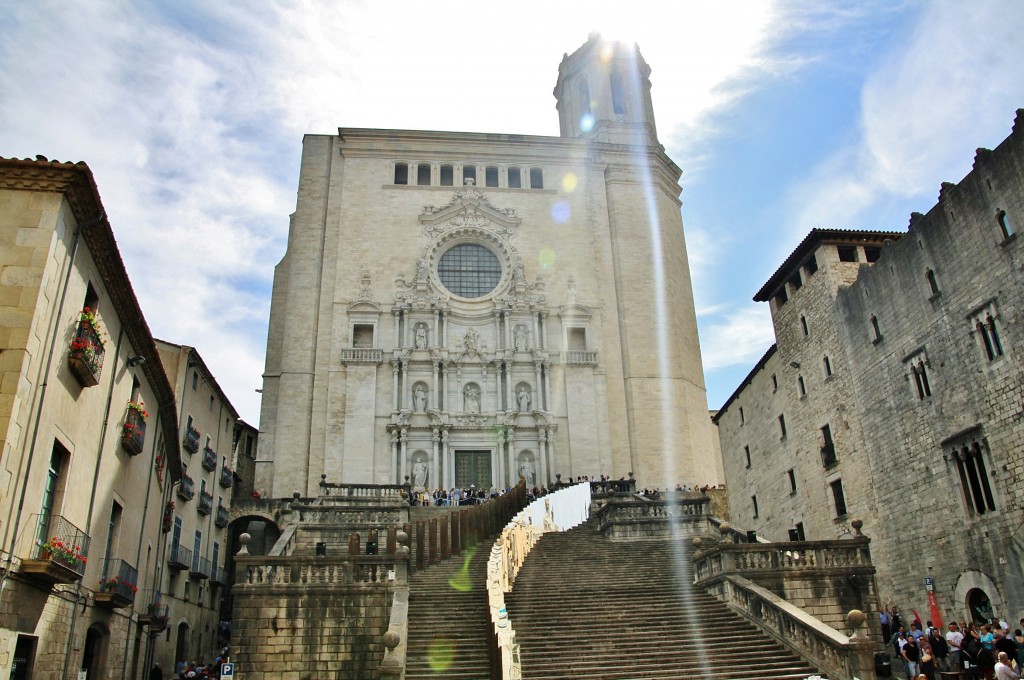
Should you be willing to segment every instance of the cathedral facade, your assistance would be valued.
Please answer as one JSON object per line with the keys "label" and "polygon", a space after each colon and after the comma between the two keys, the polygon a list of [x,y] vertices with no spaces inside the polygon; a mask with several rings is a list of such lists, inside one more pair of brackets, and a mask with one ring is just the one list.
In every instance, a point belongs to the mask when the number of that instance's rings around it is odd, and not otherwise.
{"label": "cathedral facade", "polygon": [[637,49],[592,38],[561,62],[555,89],[560,137],[344,128],[335,135],[309,135],[304,139],[297,206],[291,220],[287,251],[275,272],[256,471],[256,490],[275,496],[316,493],[322,475],[332,482],[412,485],[428,489],[454,486],[505,487],[524,477],[532,487],[582,475],[634,476],[644,486],[719,482],[722,473],[707,407],[679,198],[679,170],[658,142],[650,94],[650,70]]}

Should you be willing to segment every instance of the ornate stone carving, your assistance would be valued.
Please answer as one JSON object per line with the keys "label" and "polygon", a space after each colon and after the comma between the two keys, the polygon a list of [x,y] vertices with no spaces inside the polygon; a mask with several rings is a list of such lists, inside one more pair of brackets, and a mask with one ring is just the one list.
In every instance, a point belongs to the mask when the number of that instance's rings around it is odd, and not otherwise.
{"label": "ornate stone carving", "polygon": [[371,289],[371,277],[368,269],[364,268],[361,273],[361,288],[359,293],[356,298],[357,301],[364,301],[368,302],[373,301],[373,293]]}

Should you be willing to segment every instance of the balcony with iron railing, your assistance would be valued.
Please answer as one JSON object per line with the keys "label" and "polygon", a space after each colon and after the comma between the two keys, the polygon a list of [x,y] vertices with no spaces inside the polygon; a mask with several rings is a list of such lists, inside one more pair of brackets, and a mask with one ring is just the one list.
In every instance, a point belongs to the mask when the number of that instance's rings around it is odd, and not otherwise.
{"label": "balcony with iron railing", "polygon": [[177,496],[184,501],[189,501],[195,496],[195,484],[191,477],[185,474],[183,474],[180,482],[177,488]]}
{"label": "balcony with iron railing", "polygon": [[189,575],[191,578],[206,579],[210,578],[211,574],[211,564],[209,559],[195,555],[193,558]]}
{"label": "balcony with iron railing", "polygon": [[97,605],[111,609],[129,607],[136,599],[138,575],[136,568],[121,559],[106,559],[103,568],[103,576],[99,583],[99,587],[94,596]]}
{"label": "balcony with iron railing", "polygon": [[216,470],[218,459],[217,453],[211,448],[207,446],[204,449],[203,454],[202,465],[206,470],[211,471]]}
{"label": "balcony with iron railing", "polygon": [[211,570],[212,572],[210,578],[211,584],[221,586],[227,585],[227,578],[226,571],[223,567],[213,566]]}
{"label": "balcony with iron railing", "polygon": [[219,483],[222,487],[227,488],[231,488],[233,484],[233,471],[226,466],[222,468],[219,478]]}
{"label": "balcony with iron railing", "polygon": [[209,515],[212,511],[213,507],[213,496],[209,493],[201,490],[199,497],[197,509],[199,513],[205,516]]}
{"label": "balcony with iron railing", "polygon": [[92,322],[82,319],[79,323],[78,328],[69,348],[68,360],[69,368],[82,387],[97,386],[105,357],[104,344]]}
{"label": "balcony with iron railing", "polygon": [[226,528],[229,523],[229,510],[222,505],[218,505],[216,510],[215,525],[220,528]]}
{"label": "balcony with iron railing", "polygon": [[193,561],[192,551],[179,543],[171,543],[168,565],[172,570],[179,571],[190,568]]}
{"label": "balcony with iron railing", "polygon": [[51,584],[75,582],[82,578],[86,569],[88,550],[90,540],[88,535],[61,515],[36,515],[31,516],[30,525],[36,528],[34,541],[29,552],[29,558],[23,560],[20,573],[32,579]]}
{"label": "balcony with iron railing", "polygon": [[190,426],[186,433],[181,447],[189,453],[193,454],[198,452],[200,443],[200,434],[198,430]]}
{"label": "balcony with iron railing", "polygon": [[122,447],[129,455],[134,456],[142,453],[145,440],[146,429],[145,414],[140,405],[129,403],[122,428]]}
{"label": "balcony with iron railing", "polygon": [[137,598],[141,604],[139,610],[139,621],[141,625],[148,625],[153,633],[161,632],[167,628],[169,621],[169,605],[162,603],[162,592],[157,589],[149,589],[140,592]]}

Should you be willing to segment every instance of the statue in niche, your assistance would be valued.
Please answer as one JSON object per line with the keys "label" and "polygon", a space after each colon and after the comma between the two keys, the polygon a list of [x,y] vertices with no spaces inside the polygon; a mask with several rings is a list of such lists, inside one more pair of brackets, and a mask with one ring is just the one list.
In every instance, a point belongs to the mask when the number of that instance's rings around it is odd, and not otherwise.
{"label": "statue in niche", "polygon": [[528,413],[530,410],[530,405],[532,401],[532,397],[524,385],[520,387],[517,393],[517,397],[518,411],[521,413]]}
{"label": "statue in niche", "polygon": [[525,480],[527,488],[534,488],[536,485],[536,479],[535,470],[532,461],[528,459],[524,459],[520,464],[519,471],[520,476]]}
{"label": "statue in niche", "polygon": [[412,474],[413,487],[416,488],[425,489],[428,477],[427,465],[423,459],[417,459],[417,460],[413,467]]}
{"label": "statue in niche", "polygon": [[527,351],[527,335],[525,329],[521,325],[516,327],[514,334],[514,343],[516,351]]}
{"label": "statue in niche", "polygon": [[416,328],[414,341],[416,349],[427,349],[427,333],[426,326],[420,323]]}
{"label": "statue in niche", "polygon": [[415,279],[416,282],[426,282],[428,275],[428,264],[426,260],[421,258],[417,260]]}
{"label": "statue in niche", "polygon": [[427,393],[422,383],[415,386],[413,398],[414,408],[414,412],[425,412],[427,404]]}
{"label": "statue in niche", "polygon": [[515,264],[513,271],[513,279],[514,283],[519,284],[526,284],[526,279],[524,265],[520,262]]}
{"label": "statue in niche", "polygon": [[480,414],[480,390],[474,385],[470,385],[465,388],[464,396],[465,398],[465,412],[471,414]]}
{"label": "statue in niche", "polygon": [[465,333],[463,341],[464,346],[467,351],[476,351],[478,346],[478,334],[476,330],[471,327]]}

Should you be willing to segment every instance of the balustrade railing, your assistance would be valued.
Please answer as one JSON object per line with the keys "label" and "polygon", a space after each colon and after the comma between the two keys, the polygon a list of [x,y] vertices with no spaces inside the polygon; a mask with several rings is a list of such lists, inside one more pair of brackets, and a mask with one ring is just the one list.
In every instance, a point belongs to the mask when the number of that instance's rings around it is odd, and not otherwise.
{"label": "balustrade railing", "polygon": [[340,361],[344,363],[381,363],[383,360],[383,350],[371,348],[342,348],[341,351]]}
{"label": "balustrade railing", "polygon": [[598,363],[598,351],[583,351],[573,350],[563,352],[563,363],[570,365],[585,365],[596,366]]}
{"label": "balustrade railing", "polygon": [[801,542],[755,543],[722,543],[697,555],[694,560],[695,579],[698,583],[726,573],[734,573],[753,578],[760,572],[775,570],[795,571],[805,569],[837,569],[844,570],[854,567],[872,568],[868,538],[858,538],[845,540]]}
{"label": "balustrade railing", "polygon": [[321,495],[336,498],[399,500],[409,498],[410,486],[394,484],[388,485],[364,484],[346,484],[326,482],[326,474],[322,474],[320,483]]}
{"label": "balustrade railing", "polygon": [[236,556],[235,588],[270,588],[278,586],[357,583],[383,583],[387,581],[390,573],[396,572],[396,563],[404,558],[392,555],[350,555],[309,557],[305,556]]}

